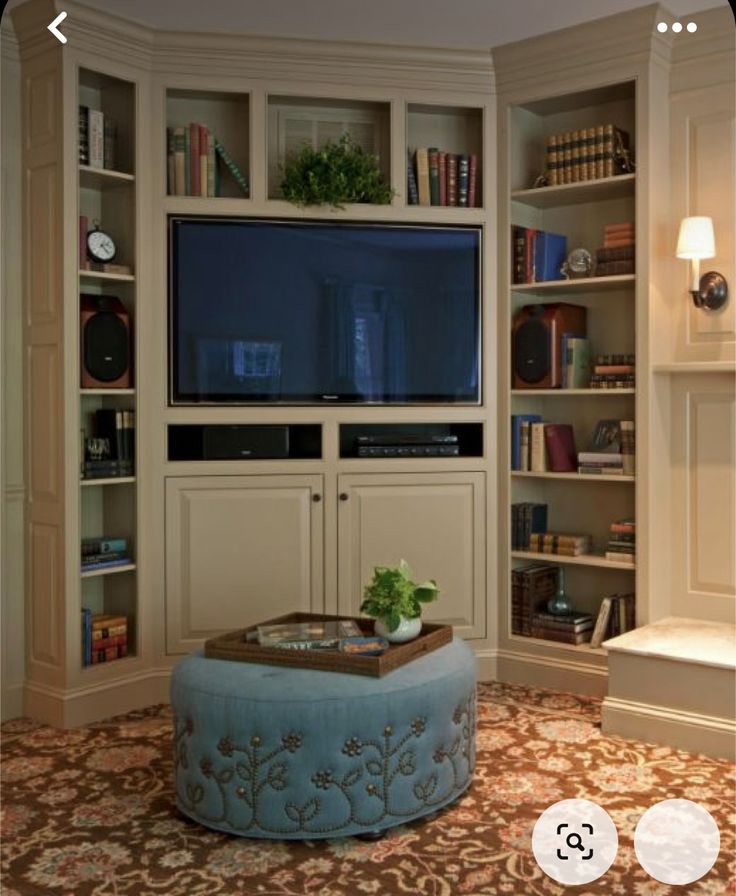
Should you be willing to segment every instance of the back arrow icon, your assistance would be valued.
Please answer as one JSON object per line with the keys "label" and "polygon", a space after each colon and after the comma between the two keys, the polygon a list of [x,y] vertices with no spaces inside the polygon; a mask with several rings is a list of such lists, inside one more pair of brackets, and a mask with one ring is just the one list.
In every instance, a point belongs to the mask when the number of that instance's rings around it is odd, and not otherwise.
{"label": "back arrow icon", "polygon": [[49,31],[63,44],[67,43],[67,37],[59,31],[57,26],[67,17],[67,12],[63,11],[47,26]]}

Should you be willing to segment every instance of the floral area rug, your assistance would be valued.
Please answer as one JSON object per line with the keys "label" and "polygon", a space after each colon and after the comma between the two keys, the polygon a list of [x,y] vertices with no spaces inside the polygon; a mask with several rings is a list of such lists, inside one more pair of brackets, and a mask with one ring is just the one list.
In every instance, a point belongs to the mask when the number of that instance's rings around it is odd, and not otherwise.
{"label": "floral area rug", "polygon": [[[429,818],[394,829],[380,842],[351,839],[287,843],[244,839],[205,830],[179,814],[172,802],[171,716],[168,707],[155,707],[76,730],[58,730],[21,719],[2,725],[2,896],[219,896],[223,894],[338,896],[399,894],[449,896],[456,894],[619,894],[623,896],[664,896],[736,893],[734,846],[736,769],[729,763],[666,748],[600,735],[598,700],[492,682],[479,687],[476,777],[469,791],[455,805]],[[531,852],[531,831],[539,814],[551,803],[566,798],[590,798],[608,811],[618,828],[620,851],[605,877],[584,887],[564,888],[540,872]],[[689,798],[702,804],[714,817],[721,831],[721,853],[711,873],[688,887],[669,887],[652,880],[638,864],[633,847],[633,829],[646,808],[666,798]]]}

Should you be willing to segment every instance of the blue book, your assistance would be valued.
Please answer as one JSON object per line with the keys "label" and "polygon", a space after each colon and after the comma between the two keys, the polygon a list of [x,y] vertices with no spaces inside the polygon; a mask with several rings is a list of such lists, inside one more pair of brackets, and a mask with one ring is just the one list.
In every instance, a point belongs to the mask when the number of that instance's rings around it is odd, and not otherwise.
{"label": "blue book", "polygon": [[521,470],[521,464],[520,449],[521,443],[521,423],[526,420],[530,423],[537,422],[542,422],[542,416],[537,414],[523,414],[519,415],[512,415],[511,420],[511,470]]}
{"label": "blue book", "polygon": [[92,611],[86,608],[82,608],[82,662],[84,666],[90,665],[92,656]]}
{"label": "blue book", "polygon": [[82,564],[82,573],[94,570],[103,569],[120,566],[128,565],[132,563],[132,560],[128,557],[121,557],[123,558],[102,561],[86,564]]}
{"label": "blue book", "polygon": [[567,255],[567,236],[541,231],[537,231],[534,249],[534,282],[541,282],[553,280],[558,280],[562,278],[561,267]]}

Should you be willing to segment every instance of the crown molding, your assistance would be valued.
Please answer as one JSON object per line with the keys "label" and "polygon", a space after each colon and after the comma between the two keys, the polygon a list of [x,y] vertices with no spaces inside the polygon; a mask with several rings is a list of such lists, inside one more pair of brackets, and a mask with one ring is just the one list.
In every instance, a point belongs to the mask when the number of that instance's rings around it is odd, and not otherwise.
{"label": "crown molding", "polygon": [[565,81],[579,79],[584,72],[591,81],[603,83],[611,80],[611,72],[616,71],[618,81],[622,70],[643,70],[651,63],[668,67],[671,61],[673,38],[671,31],[661,34],[655,29],[658,21],[674,22],[675,18],[667,9],[655,3],[625,12],[494,48],[493,55],[497,92],[515,94],[539,90],[540,83],[545,85],[545,92],[549,93],[551,85],[560,85],[560,92],[566,92]]}
{"label": "crown molding", "polygon": [[686,38],[676,40],[673,49],[670,92],[674,94],[705,88],[722,83],[732,83],[736,75],[736,30],[731,10],[725,6],[707,10],[692,17],[697,21],[698,29],[694,34],[688,34]]}

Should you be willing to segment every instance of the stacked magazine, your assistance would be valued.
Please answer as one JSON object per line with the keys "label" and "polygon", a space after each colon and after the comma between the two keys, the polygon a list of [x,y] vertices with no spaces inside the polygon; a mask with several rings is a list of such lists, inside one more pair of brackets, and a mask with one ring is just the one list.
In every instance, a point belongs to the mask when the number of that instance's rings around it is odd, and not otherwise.
{"label": "stacked magazine", "polygon": [[363,632],[353,620],[346,619],[322,622],[298,622],[269,625],[259,625],[257,629],[258,642],[261,646],[288,649],[337,649],[342,639],[363,636]]}

